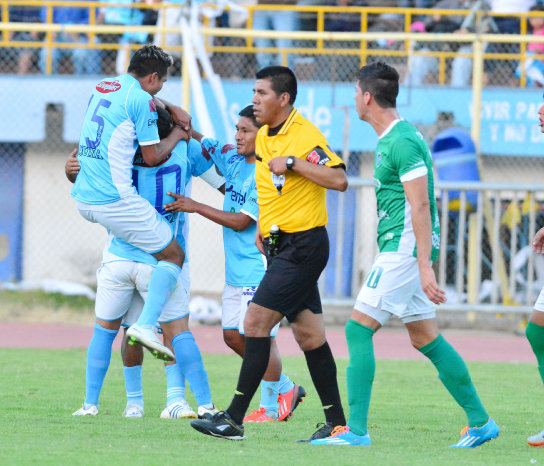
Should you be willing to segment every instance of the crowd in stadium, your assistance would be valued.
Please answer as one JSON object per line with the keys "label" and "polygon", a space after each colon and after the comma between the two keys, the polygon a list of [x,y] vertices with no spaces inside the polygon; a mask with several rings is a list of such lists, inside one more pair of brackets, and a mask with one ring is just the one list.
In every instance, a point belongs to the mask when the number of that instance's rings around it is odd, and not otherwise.
{"label": "crowd in stadium", "polygon": [[[431,8],[443,11],[448,9],[465,10],[466,15],[412,14],[410,32],[451,33],[489,32],[504,34],[520,34],[523,13],[544,11],[542,0],[343,0],[236,0],[237,4],[250,6],[271,5],[360,7]],[[51,53],[51,73],[84,75],[119,74],[126,68],[128,55],[125,51],[130,45],[154,42],[158,45],[180,46],[180,38],[173,34],[166,34],[166,44],[161,44],[162,36],[143,33],[126,32],[122,34],[97,34],[91,39],[98,44],[120,44],[119,50],[82,48],[57,48],[39,47],[6,47],[0,50],[3,58],[1,72],[23,74],[47,73],[47,54]],[[132,0],[122,2],[109,0],[112,4],[127,3],[127,7],[107,7],[96,10],[96,24],[113,25],[138,25],[175,24],[178,5],[180,13],[185,6],[185,0],[172,0],[165,23],[160,16],[164,10],[131,8]],[[47,7],[22,6],[10,5],[9,10],[9,22],[72,24],[90,24],[90,9],[83,7],[54,7],[50,18]],[[258,30],[317,31],[317,16],[315,12],[281,9],[277,10],[255,9],[251,28]],[[473,59],[466,56],[472,52],[472,45],[465,43],[422,42],[413,44],[414,50],[420,52],[458,52],[459,56],[447,56],[448,84],[455,87],[470,86]],[[262,67],[281,63],[283,57],[270,53],[257,52],[256,54],[236,54],[235,63],[242,64],[247,73],[232,65],[234,56],[228,53],[216,54],[211,60],[221,77],[248,77]],[[521,72],[519,59],[505,58],[485,60],[485,82],[508,86],[518,86]],[[439,57],[415,53],[405,74],[404,83],[416,86],[435,82],[439,64]],[[325,31],[361,31],[361,13],[343,11],[325,13],[323,27]],[[401,11],[368,15],[368,23],[364,29],[372,32],[405,31],[405,18]],[[531,59],[529,55],[542,53],[543,43],[530,43],[527,48],[528,57],[523,62],[529,86],[542,86],[544,82],[544,65],[540,59]],[[246,17],[232,9],[211,20],[211,24],[220,27],[246,27]],[[288,39],[257,38],[254,43],[258,49],[275,46],[281,49],[297,48],[306,44]],[[43,42],[46,38],[45,33],[34,31],[17,31],[10,34],[10,42]],[[288,67],[305,66],[309,61],[313,68],[319,68],[321,57],[287,54]],[[53,42],[88,44],[88,35],[59,32],[52,35]],[[495,44],[487,45],[486,53],[519,54],[520,44]],[[405,43],[383,39],[368,43],[368,48],[387,49],[405,49]],[[527,22],[527,32],[537,35],[544,35],[544,18],[530,17]],[[230,38],[215,38],[217,45],[244,45],[244,40]],[[179,74],[181,53],[175,50],[173,74]],[[340,46],[353,49],[359,47],[358,42],[344,42]],[[319,71],[314,71],[309,78],[326,80],[330,76],[320,76]],[[477,21],[477,11],[489,12],[482,21]],[[358,61],[359,57],[355,54],[343,57],[348,61]],[[349,80],[352,76],[341,76],[337,79]],[[151,5],[158,0],[146,0]]]}

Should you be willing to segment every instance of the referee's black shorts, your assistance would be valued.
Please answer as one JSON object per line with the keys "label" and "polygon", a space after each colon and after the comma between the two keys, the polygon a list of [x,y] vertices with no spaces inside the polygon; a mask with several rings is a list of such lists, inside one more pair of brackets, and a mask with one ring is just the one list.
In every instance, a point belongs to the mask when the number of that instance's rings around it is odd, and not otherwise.
{"label": "referee's black shorts", "polygon": [[252,300],[257,305],[279,312],[285,316],[290,323],[296,319],[297,314],[306,309],[316,314],[322,313],[322,307],[317,282],[328,261],[329,253],[329,240],[325,226],[295,233],[280,233],[280,246],[279,253],[273,258],[268,258],[268,266],[265,274]]}

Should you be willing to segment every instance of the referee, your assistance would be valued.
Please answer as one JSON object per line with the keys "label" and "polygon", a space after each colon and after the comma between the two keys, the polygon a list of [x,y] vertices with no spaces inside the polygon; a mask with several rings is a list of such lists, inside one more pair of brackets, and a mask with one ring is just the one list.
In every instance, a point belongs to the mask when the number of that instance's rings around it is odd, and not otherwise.
{"label": "referee", "polygon": [[[329,254],[329,243],[326,229],[327,217],[325,198],[326,189],[345,191],[348,185],[343,162],[330,148],[326,139],[316,127],[302,116],[293,106],[297,92],[297,82],[294,73],[288,67],[270,66],[257,72],[253,100],[255,117],[261,126],[256,139],[256,153],[257,163],[255,175],[258,193],[259,219],[255,243],[260,251],[267,255],[268,268],[248,309],[244,323],[245,331],[245,351],[235,395],[228,409],[219,413],[209,420],[195,420],[190,423],[197,430],[208,435],[235,440],[244,439],[243,418],[266,370],[270,352],[270,330],[285,317],[289,321],[296,340],[304,353],[311,376],[325,413],[325,423],[318,425],[318,429],[307,441],[328,437],[336,425],[346,425],[337,383],[335,362],[325,336],[320,298],[317,281],[327,262]],[[273,225],[279,226],[279,247],[270,248],[270,232]],[[292,410],[300,398],[294,397]]]}

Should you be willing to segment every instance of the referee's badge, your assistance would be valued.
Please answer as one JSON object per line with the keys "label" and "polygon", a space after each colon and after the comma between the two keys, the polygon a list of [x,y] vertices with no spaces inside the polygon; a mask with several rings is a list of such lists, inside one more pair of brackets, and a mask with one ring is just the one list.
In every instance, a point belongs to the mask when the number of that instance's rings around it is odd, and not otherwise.
{"label": "referee's badge", "polygon": [[277,190],[279,195],[283,194],[282,193],[282,189],[284,185],[285,181],[285,175],[283,174],[278,176],[273,173],[271,173],[272,181]]}

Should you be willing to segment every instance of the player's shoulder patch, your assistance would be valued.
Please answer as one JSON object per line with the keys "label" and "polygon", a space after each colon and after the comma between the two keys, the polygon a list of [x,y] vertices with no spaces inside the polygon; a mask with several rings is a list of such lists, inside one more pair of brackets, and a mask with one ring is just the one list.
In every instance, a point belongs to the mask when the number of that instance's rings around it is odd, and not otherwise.
{"label": "player's shoulder patch", "polygon": [[323,165],[330,161],[331,161],[331,159],[327,153],[320,147],[316,147],[306,155],[306,160],[314,164]]}

